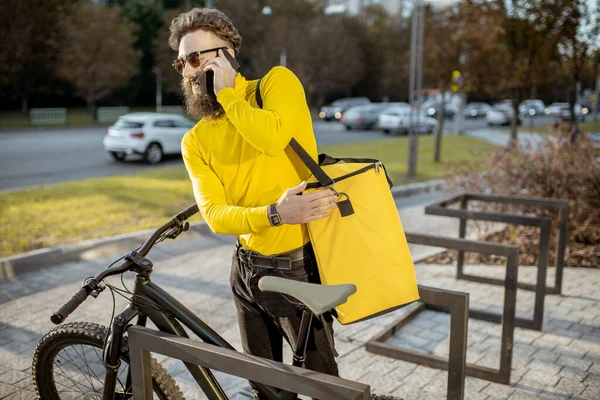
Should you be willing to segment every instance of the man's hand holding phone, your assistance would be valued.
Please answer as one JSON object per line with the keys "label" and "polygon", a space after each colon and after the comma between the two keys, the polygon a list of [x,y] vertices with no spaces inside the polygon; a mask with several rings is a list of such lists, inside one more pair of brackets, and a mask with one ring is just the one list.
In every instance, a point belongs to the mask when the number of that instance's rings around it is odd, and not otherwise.
{"label": "man's hand holding phone", "polygon": [[228,50],[220,49],[219,48],[217,57],[208,60],[203,68],[203,71],[213,70],[214,76],[214,92],[216,96],[223,89],[227,87],[233,88],[234,86],[237,73],[226,57],[227,56],[223,53]]}

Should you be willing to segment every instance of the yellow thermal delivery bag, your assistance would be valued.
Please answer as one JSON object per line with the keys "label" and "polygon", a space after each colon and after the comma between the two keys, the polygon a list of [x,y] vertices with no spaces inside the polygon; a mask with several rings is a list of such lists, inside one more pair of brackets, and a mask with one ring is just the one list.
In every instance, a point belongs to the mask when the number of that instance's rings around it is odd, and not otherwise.
{"label": "yellow thermal delivery bag", "polygon": [[333,158],[321,153],[318,165],[296,140],[292,139],[290,146],[312,173],[307,183],[306,193],[322,190],[331,190],[338,194],[338,206],[329,217],[309,222],[308,228],[317,261],[322,284],[331,285],[352,283],[357,287],[357,292],[336,309],[338,322],[348,324],[386,313],[419,299],[415,271],[409,248],[391,191],[391,184],[381,161],[370,159]]}
{"label": "yellow thermal delivery bag", "polygon": [[[336,308],[338,322],[348,324],[386,313],[419,299],[414,266],[403,229],[391,191],[391,183],[381,162],[373,159],[332,158],[324,154],[319,155],[319,164],[315,161],[293,137],[288,144],[313,175],[307,181],[307,188],[303,193],[309,193],[318,190],[331,190],[339,194],[337,207],[329,217],[309,222],[308,228],[317,261],[321,282],[326,285],[353,284],[357,287],[356,293],[348,297],[348,301]],[[257,105],[262,108],[263,104],[260,92],[261,77],[255,93]]]}

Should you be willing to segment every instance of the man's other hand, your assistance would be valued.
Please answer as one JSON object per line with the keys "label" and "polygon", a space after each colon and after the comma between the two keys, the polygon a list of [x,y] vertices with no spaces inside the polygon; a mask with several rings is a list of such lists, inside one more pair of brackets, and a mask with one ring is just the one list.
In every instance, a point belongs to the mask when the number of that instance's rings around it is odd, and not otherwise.
{"label": "man's other hand", "polygon": [[297,186],[286,190],[276,204],[277,211],[283,224],[300,224],[328,217],[332,211],[329,211],[337,205],[337,197],[331,190],[323,190],[299,196],[306,187],[306,182],[304,181]]}

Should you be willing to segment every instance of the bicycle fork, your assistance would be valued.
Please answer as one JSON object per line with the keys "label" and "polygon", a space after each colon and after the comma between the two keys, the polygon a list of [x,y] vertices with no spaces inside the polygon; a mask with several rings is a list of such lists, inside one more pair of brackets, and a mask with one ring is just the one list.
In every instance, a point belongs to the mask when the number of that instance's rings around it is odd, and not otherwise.
{"label": "bicycle fork", "polygon": [[[140,311],[134,308],[128,307],[120,314],[114,318],[111,330],[104,349],[103,360],[105,368],[105,381],[103,393],[103,400],[113,400],[115,395],[118,371],[121,365],[120,355],[124,333],[127,326],[133,318],[139,315],[138,325],[145,325],[146,319],[145,315],[140,315]],[[132,388],[130,372],[128,368],[125,386],[125,390]]]}

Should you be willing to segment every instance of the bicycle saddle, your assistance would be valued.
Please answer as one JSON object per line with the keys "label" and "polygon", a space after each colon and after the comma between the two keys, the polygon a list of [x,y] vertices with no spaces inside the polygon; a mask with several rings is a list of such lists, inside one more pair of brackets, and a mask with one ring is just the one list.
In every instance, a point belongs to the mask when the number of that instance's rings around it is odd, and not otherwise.
{"label": "bicycle saddle", "polygon": [[261,291],[266,291],[277,292],[289,295],[297,299],[305,305],[317,316],[337,306],[346,302],[348,297],[356,292],[356,286],[352,284],[330,285],[324,285],[301,282],[283,278],[267,276],[260,279],[258,285]]}

